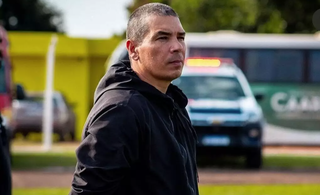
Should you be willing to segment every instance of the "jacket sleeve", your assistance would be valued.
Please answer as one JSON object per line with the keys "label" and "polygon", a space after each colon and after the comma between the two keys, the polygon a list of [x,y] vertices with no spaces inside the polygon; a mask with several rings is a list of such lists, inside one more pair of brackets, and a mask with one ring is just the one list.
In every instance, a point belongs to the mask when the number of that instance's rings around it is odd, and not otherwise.
{"label": "jacket sleeve", "polygon": [[108,195],[115,194],[121,188],[121,184],[130,172],[130,168],[137,162],[139,153],[139,132],[140,130],[139,123],[136,116],[131,108],[121,105],[116,105],[102,111],[95,115],[95,119],[90,122],[87,126],[86,133],[81,143],[76,152],[77,158],[77,164],[72,183],[72,187],[70,195],[101,195],[99,194]]}

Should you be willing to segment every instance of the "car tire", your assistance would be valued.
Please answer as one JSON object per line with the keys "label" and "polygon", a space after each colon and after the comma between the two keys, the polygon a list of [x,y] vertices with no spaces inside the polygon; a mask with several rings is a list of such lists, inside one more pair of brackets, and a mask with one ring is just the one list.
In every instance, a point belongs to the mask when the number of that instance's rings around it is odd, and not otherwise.
{"label": "car tire", "polygon": [[73,131],[74,132],[70,132],[71,140],[71,141],[75,141],[75,132]]}
{"label": "car tire", "polygon": [[22,132],[23,138],[26,139],[27,139],[29,133],[27,132]]}
{"label": "car tire", "polygon": [[65,141],[65,135],[66,134],[62,133],[57,134],[59,135],[59,141],[61,142]]}
{"label": "car tire", "polygon": [[263,162],[262,155],[262,149],[260,148],[254,148],[256,149],[252,149],[247,152],[246,157],[246,168],[253,169],[260,169],[262,166],[262,160]]}

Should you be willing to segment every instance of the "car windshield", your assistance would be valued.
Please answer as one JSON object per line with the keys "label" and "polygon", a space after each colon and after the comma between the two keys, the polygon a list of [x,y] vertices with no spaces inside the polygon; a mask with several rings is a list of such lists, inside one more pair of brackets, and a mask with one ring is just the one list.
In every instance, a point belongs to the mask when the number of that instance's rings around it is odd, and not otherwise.
{"label": "car windshield", "polygon": [[[36,102],[42,104],[43,104],[44,100],[44,97],[39,95],[30,95],[28,98],[29,101]],[[53,106],[55,107],[59,106],[58,105],[56,98],[53,97]]]}
{"label": "car windshield", "polygon": [[[5,77],[5,70],[3,65],[1,66],[0,64],[0,93],[5,93],[6,91],[6,84],[5,80],[6,82]],[[1,64],[3,62],[1,61],[0,61]]]}
{"label": "car windshield", "polygon": [[245,96],[244,92],[239,82],[236,78],[232,77],[212,76],[181,76],[181,77],[173,81],[173,84],[177,85],[186,95],[190,99],[237,99]]}

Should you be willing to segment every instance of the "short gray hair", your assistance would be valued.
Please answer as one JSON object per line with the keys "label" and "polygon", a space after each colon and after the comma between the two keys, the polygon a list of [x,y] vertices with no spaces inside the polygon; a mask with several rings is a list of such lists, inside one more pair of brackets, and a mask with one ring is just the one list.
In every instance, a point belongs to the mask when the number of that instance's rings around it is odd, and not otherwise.
{"label": "short gray hair", "polygon": [[148,30],[149,28],[147,23],[146,22],[145,18],[152,15],[161,16],[170,16],[179,17],[177,13],[169,6],[161,3],[149,3],[139,7],[132,13],[130,17],[127,25],[126,38],[129,39],[133,40],[139,44],[142,42],[146,35],[149,31]]}

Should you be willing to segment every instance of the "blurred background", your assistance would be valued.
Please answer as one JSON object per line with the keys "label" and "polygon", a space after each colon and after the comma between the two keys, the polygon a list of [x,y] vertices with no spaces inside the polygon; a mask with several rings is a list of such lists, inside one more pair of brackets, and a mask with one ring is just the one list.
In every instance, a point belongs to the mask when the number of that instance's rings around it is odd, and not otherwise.
{"label": "blurred background", "polygon": [[[232,58],[237,66],[241,69],[248,80],[253,93],[262,95],[263,99],[259,103],[264,115],[265,123],[261,137],[262,141],[263,163],[259,170],[250,171],[243,168],[241,159],[216,159],[200,167],[201,194],[278,194],[298,192],[302,194],[320,194],[320,188],[320,49],[320,40],[318,32],[320,28],[320,1],[286,0],[164,0],[160,1],[142,0],[0,0],[0,40],[1,50],[0,89],[0,111],[4,117],[11,144],[11,149],[14,194],[57,194],[66,193],[70,185],[75,159],[74,151],[79,143],[86,118],[93,104],[93,95],[98,82],[105,73],[115,53],[116,48],[121,48],[121,42],[125,37],[126,24],[130,13],[139,6],[151,2],[160,2],[172,6],[179,15],[185,31],[190,34],[190,45],[187,56],[216,57]],[[43,130],[45,91],[48,87],[48,75],[53,76],[52,83],[52,133],[51,144],[48,150],[43,150],[44,140]],[[54,34],[58,37],[54,52],[48,52]],[[48,58],[54,64],[53,71],[48,71]],[[225,186],[233,184],[233,190]],[[272,184],[267,187],[263,184]]]}

